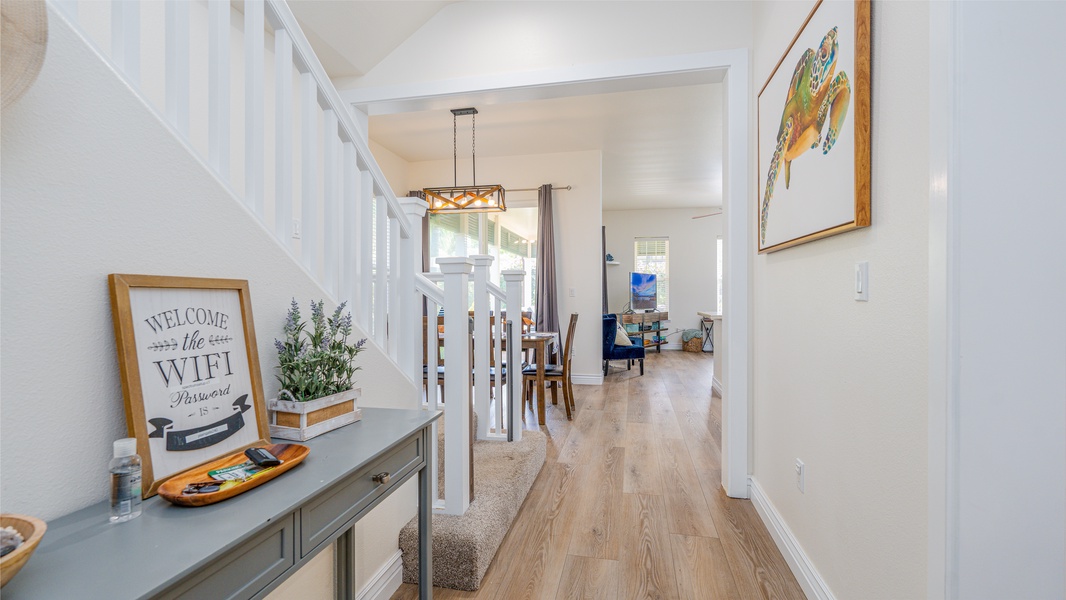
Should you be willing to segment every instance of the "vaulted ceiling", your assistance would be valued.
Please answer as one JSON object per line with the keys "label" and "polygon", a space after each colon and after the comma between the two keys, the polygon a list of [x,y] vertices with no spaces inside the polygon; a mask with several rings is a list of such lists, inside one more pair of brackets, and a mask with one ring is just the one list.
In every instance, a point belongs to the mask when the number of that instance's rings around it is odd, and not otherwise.
{"label": "vaulted ceiling", "polygon": [[[467,95],[446,106],[393,106],[379,110],[369,105],[369,138],[410,162],[452,159],[453,148],[451,108],[477,106],[477,154],[478,158],[593,150],[602,151],[603,209],[675,208],[721,206],[722,200],[723,114],[722,86],[713,75],[676,81],[632,82],[624,86],[577,92],[583,95],[562,95],[545,99],[507,98],[497,94]],[[336,79],[364,75],[451,2],[347,2],[304,0],[290,4],[330,76]],[[459,117],[458,151],[461,159],[470,155],[470,117]]]}

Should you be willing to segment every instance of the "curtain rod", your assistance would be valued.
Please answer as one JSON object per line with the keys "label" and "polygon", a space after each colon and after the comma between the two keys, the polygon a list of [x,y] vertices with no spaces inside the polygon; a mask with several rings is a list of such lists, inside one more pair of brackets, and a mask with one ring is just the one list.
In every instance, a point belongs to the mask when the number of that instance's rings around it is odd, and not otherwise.
{"label": "curtain rod", "polygon": [[[538,191],[540,187],[533,187],[535,188],[506,189],[507,192],[519,192]],[[552,190],[565,190],[569,191],[573,187],[569,185],[565,186],[556,186],[552,185]]]}

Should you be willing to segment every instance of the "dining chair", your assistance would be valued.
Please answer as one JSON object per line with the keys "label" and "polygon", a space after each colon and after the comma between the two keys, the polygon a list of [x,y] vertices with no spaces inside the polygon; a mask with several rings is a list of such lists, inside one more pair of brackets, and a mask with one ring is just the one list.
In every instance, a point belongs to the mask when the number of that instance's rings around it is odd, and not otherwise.
{"label": "dining chair", "polygon": [[[546,364],[544,368],[544,378],[551,388],[553,404],[557,404],[557,388],[561,387],[568,420],[572,420],[573,414],[576,410],[571,377],[571,360],[578,314],[572,312],[570,319],[560,364]],[[536,364],[531,364],[523,369],[523,407],[527,399],[532,404],[533,396],[533,388],[536,382],[537,372]],[[544,390],[537,390],[538,395]]]}

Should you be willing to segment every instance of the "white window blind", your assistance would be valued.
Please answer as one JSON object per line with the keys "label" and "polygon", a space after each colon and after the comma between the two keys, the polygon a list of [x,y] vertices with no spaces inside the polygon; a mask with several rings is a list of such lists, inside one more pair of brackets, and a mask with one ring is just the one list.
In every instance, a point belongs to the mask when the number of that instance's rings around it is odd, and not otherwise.
{"label": "white window blind", "polygon": [[661,312],[669,310],[669,237],[659,238],[636,238],[634,245],[635,250],[634,263],[634,272],[655,274],[657,283],[657,310]]}

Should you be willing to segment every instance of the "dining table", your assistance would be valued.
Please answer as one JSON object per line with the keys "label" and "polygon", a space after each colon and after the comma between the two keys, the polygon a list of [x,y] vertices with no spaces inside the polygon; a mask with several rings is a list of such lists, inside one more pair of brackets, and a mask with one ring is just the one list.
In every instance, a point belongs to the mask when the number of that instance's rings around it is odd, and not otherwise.
{"label": "dining table", "polygon": [[522,350],[533,350],[536,367],[536,374],[535,385],[537,404],[537,416],[539,425],[545,425],[545,397],[544,393],[545,377],[545,365],[559,344],[559,332],[533,332],[522,335]]}

